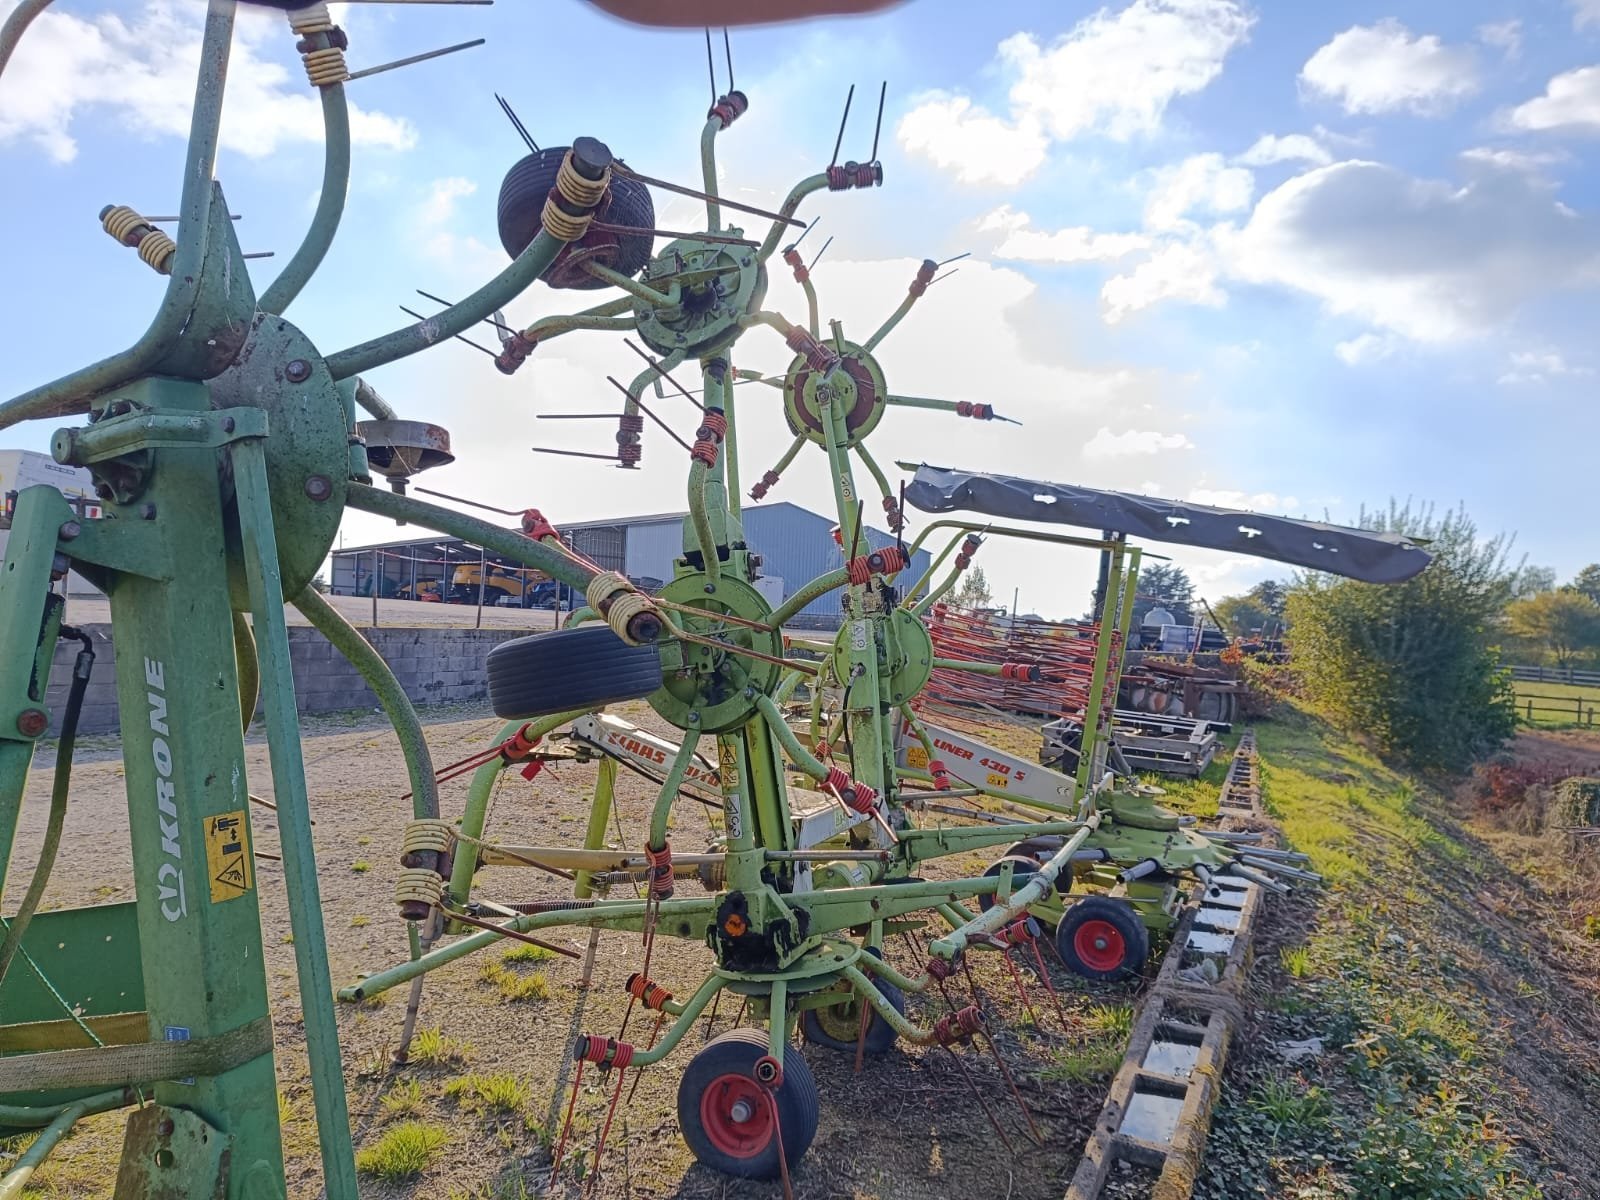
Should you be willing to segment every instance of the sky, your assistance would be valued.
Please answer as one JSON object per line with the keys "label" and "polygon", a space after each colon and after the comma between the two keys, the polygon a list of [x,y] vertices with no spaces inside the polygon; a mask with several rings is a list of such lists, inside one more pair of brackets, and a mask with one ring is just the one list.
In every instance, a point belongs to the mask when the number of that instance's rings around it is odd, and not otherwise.
{"label": "sky", "polygon": [[[862,338],[902,299],[920,261],[970,252],[878,349],[891,392],[989,403],[1022,427],[892,409],[869,444],[876,455],[1345,522],[1392,497],[1467,509],[1485,534],[1515,534],[1516,553],[1567,578],[1599,555],[1581,465],[1600,443],[1600,0],[1391,0],[1318,5],[1209,1],[911,0],[880,15],[733,31],[733,72],[751,108],[717,143],[723,193],[766,208],[829,160],[847,88],[857,88],[840,158],[867,158],[879,83],[889,82],[880,146],[884,187],[812,197],[800,216],[822,218],[806,249],[834,239],[813,273],[824,315]],[[702,33],[623,26],[577,0],[502,0],[493,6],[334,5],[353,70],[480,36],[485,46],[349,84],[356,158],[344,223],[326,265],[286,315],[327,354],[408,322],[398,305],[433,311],[414,288],[457,299],[505,266],[494,223],[499,180],[525,150],[493,99],[503,93],[542,146],[594,135],[643,173],[692,184],[710,91]],[[0,206],[11,269],[0,303],[0,396],[11,395],[132,343],[150,321],[163,282],[98,228],[104,204],[175,212],[199,43],[200,0],[60,0],[31,29],[0,83]],[[406,416],[447,426],[458,458],[421,485],[571,521],[684,508],[683,451],[651,429],[640,471],[531,452],[534,445],[609,451],[611,424],[537,420],[540,413],[616,411],[608,374],[631,379],[638,362],[615,334],[576,334],[548,343],[511,379],[459,341],[373,371],[367,378]],[[238,23],[217,169],[245,250],[276,253],[250,264],[258,293],[298,245],[321,185],[321,116],[281,13],[245,12]],[[992,540],[980,554],[998,601],[1052,616],[1081,614],[1094,568],[1089,554]],[[756,478],[789,442],[775,390],[742,388],[738,411],[744,475]],[[1186,568],[1212,600],[1289,569],[1222,553],[1152,546]],[[831,511],[825,459],[810,449],[769,496]],[[595,302],[539,284],[507,308],[517,325]],[[758,329],[738,343],[735,365],[781,373],[790,355],[775,335]],[[699,201],[657,194],[660,228],[702,228]],[[777,262],[765,307],[802,316],[801,291]],[[0,432],[0,445],[47,450],[52,421]],[[384,521],[348,518],[348,545],[397,535]],[[686,436],[697,422],[681,397],[657,409]]]}

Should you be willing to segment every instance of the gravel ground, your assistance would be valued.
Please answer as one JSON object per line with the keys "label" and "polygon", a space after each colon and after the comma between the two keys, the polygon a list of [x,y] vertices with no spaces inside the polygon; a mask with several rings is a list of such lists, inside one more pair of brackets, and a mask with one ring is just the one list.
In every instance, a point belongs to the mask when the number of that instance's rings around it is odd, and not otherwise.
{"label": "gravel ground", "polygon": [[[469,957],[427,976],[420,1026],[456,1039],[465,1061],[389,1069],[405,1003],[403,987],[361,1006],[340,1005],[343,1062],[357,1147],[372,1145],[397,1118],[382,1102],[419,1084],[416,1117],[446,1129],[449,1138],[422,1176],[398,1184],[363,1178],[362,1195],[385,1200],[591,1194],[602,1197],[780,1197],[779,1185],[735,1182],[695,1165],[678,1134],[674,1099],[680,1072],[702,1038],[695,1030],[667,1063],[641,1073],[637,1094],[619,1110],[599,1176],[579,1183],[568,1171],[549,1194],[549,1141],[564,1103],[565,1049],[576,1032],[616,1034],[626,1008],[622,982],[642,964],[638,935],[604,934],[591,989],[580,990],[577,961],[503,964],[514,975],[544,974],[548,999],[510,1002],[481,972],[502,960],[502,948]],[[902,1046],[854,1074],[852,1057],[814,1046],[803,1051],[818,1076],[823,1102],[817,1141],[793,1174],[796,1198],[947,1197],[1054,1200],[1065,1188],[1103,1095],[1106,1073],[1070,1084],[1058,1072],[1105,1043],[1090,1027],[1097,1009],[1131,1002],[1137,985],[1088,985],[1051,966],[1068,1018],[1065,1030],[1040,987],[1030,986],[1039,1024],[1024,1011],[1003,961],[985,954],[974,968],[977,990],[998,1023],[997,1041],[1037,1121],[1043,1147],[1031,1145],[991,1054],[969,1047],[960,1058],[1005,1125],[1017,1156],[998,1139],[949,1053]],[[304,739],[330,960],[336,987],[405,958],[404,928],[391,902],[398,837],[410,810],[398,744],[380,718],[308,719]],[[60,862],[46,898],[49,906],[132,898],[126,805],[115,738],[83,744],[74,773],[74,797]],[[269,987],[275,1021],[290,1197],[319,1196],[320,1174],[281,865],[264,859],[257,863]],[[568,764],[528,782],[508,771],[491,812],[490,832],[513,842],[580,843],[594,767]],[[55,1152],[30,1196],[110,1197],[122,1119],[110,1114],[88,1121]],[[430,743],[439,764],[487,747],[499,721],[471,707],[428,713]],[[512,1075],[527,1088],[517,1112],[493,1115],[445,1094],[449,1083],[469,1073]],[[501,901],[561,896],[564,882],[539,872],[493,867],[480,873],[480,894]],[[657,950],[651,974],[681,996],[693,990],[711,964],[704,946],[675,942]],[[624,771],[618,787],[620,826],[627,846],[639,845],[655,787]],[[41,836],[48,780],[41,769],[31,779],[14,863],[27,871]],[[609,1093],[589,1089],[588,1072],[569,1156],[588,1166]],[[247,749],[254,792],[271,797],[265,742],[257,735]],[[691,847],[702,832],[703,809],[690,804],[678,813],[677,843]],[[272,812],[253,809],[257,849],[280,850]],[[904,970],[917,971],[922,956],[893,941],[888,957]],[[466,779],[445,786],[444,813],[460,814]],[[980,872],[986,859],[946,860],[944,874]],[[926,1024],[942,1010],[914,996],[910,1016]],[[642,724],[664,727],[637,704],[619,711]],[[587,934],[557,932],[551,939],[582,951]],[[737,1014],[724,1003],[715,1031],[730,1029]],[[629,1039],[648,1039],[636,1012]]]}

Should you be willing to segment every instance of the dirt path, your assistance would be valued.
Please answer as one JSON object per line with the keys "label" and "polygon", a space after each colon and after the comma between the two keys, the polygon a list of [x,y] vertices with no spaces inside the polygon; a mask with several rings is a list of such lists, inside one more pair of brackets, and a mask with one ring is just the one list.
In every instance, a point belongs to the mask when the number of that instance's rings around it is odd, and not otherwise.
{"label": "dirt path", "polygon": [[[1038,986],[1039,1026],[1024,1011],[1003,962],[980,955],[975,982],[1000,1031],[997,1040],[1039,1124],[1045,1147],[1031,1147],[992,1057],[969,1049],[962,1060],[999,1113],[1019,1154],[1014,1159],[992,1130],[948,1053],[900,1047],[856,1075],[850,1056],[814,1047],[803,1051],[818,1078],[823,1100],[820,1133],[794,1178],[797,1200],[947,1197],[1056,1200],[1070,1177],[1116,1057],[1100,1027],[1135,994],[1135,986],[1092,986],[1054,971],[1072,1029],[1065,1033]],[[465,1061],[387,1070],[406,999],[402,988],[364,1006],[339,1007],[344,1064],[358,1149],[408,1115],[441,1126],[448,1139],[422,1177],[402,1184],[363,1178],[362,1197],[508,1200],[543,1192],[565,1048],[577,1032],[616,1034],[625,1010],[624,979],[641,965],[636,935],[603,934],[592,990],[578,990],[579,965],[569,960],[504,964],[501,949],[467,958],[428,976],[421,1023],[464,1046]],[[336,987],[405,958],[405,935],[392,901],[398,835],[410,812],[404,766],[387,725],[368,717],[311,721],[304,739],[329,952]],[[637,1094],[620,1112],[594,1195],[602,1197],[779,1197],[778,1186],[731,1181],[694,1165],[678,1134],[674,1100],[680,1071],[702,1038],[697,1030],[666,1064],[642,1073]],[[67,833],[46,904],[69,905],[132,898],[126,809],[115,739],[97,739],[79,757]],[[320,1193],[313,1110],[303,1046],[281,864],[258,861],[269,990],[275,1023],[291,1196],[308,1200]],[[490,830],[525,843],[580,843],[593,767],[565,766],[529,783],[509,771],[492,809]],[[122,1124],[115,1114],[93,1119],[59,1148],[37,1180],[39,1196],[109,1197]],[[430,713],[429,740],[439,763],[485,748],[500,722],[479,712]],[[493,1114],[445,1093],[453,1080],[507,1073],[526,1089],[516,1112]],[[561,896],[568,884],[537,872],[495,868],[480,873],[481,894],[503,901]],[[674,943],[657,957],[651,973],[681,996],[694,989],[711,962],[699,944]],[[618,786],[619,823],[633,846],[654,798],[654,786],[624,772]],[[41,770],[31,780],[14,862],[24,871],[37,850],[48,782]],[[549,999],[517,1002],[481,976],[487,963],[520,978],[543,973]],[[608,1097],[596,1090],[581,1097],[574,1149],[591,1146]],[[692,846],[707,828],[701,809],[690,804],[678,813],[675,841]],[[253,791],[270,796],[265,744],[254,738],[247,751]],[[272,812],[252,811],[258,850],[280,850]],[[905,971],[921,970],[909,947],[892,941],[888,956]],[[445,815],[459,815],[466,791],[464,779],[445,790]],[[420,1086],[412,1114],[388,1111],[412,1080]],[[942,1012],[913,997],[911,1016],[925,1023]],[[552,939],[582,951],[587,935],[575,932]],[[983,869],[983,860],[950,863],[951,874]],[[633,705],[624,715],[660,727],[649,712]],[[737,1014],[724,1005],[714,1028],[726,1031]],[[636,1012],[629,1037],[646,1040]]]}

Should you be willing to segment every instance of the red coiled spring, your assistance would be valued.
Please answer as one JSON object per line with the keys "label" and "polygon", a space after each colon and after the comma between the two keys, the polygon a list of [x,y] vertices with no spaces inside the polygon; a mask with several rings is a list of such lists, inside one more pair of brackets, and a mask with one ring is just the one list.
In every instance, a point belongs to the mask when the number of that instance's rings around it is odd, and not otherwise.
{"label": "red coiled spring", "polygon": [[1006,947],[1029,944],[1034,941],[1038,933],[1038,925],[1032,918],[1024,916],[996,932],[995,939]]}
{"label": "red coiled spring", "polygon": [[762,477],[751,489],[750,494],[751,498],[758,501],[764,498],[772,487],[779,483],[780,477],[776,471],[768,470]]}
{"label": "red coiled spring", "polygon": [[1039,682],[1042,678],[1038,664],[1016,663],[1002,663],[1001,668],[1001,679],[1028,682]]}
{"label": "red coiled spring", "polygon": [[958,417],[968,417],[979,420],[991,420],[994,416],[994,411],[991,405],[962,401],[957,403],[956,410]]}
{"label": "red coiled spring", "polygon": [[618,419],[618,431],[615,436],[618,447],[617,458],[622,465],[632,467],[642,460],[642,447],[641,443],[644,419],[641,415],[621,414]]}
{"label": "red coiled spring", "polygon": [[575,1041],[573,1052],[574,1061],[589,1062],[612,1068],[623,1069],[631,1064],[635,1049],[633,1045],[608,1037],[604,1039],[589,1035],[581,1035]]}
{"label": "red coiled spring", "polygon": [[898,532],[904,527],[905,523],[904,515],[897,501],[892,497],[885,496],[883,500],[883,508],[886,515],[886,523],[892,532]]}
{"label": "red coiled spring", "polygon": [[932,260],[924,260],[919,268],[916,276],[908,290],[912,296],[920,298],[925,292],[937,272],[938,264]]}
{"label": "red coiled spring", "polygon": [[838,191],[881,185],[883,178],[882,166],[880,162],[859,163],[851,161],[841,165],[832,165],[826,169],[829,190]]}
{"label": "red coiled spring", "polygon": [[935,787],[941,790],[949,790],[951,786],[951,779],[947,772],[947,765],[940,759],[931,759],[928,763],[928,769]]}
{"label": "red coiled spring", "polygon": [[963,571],[969,566],[976,553],[983,543],[981,539],[975,535],[970,535],[964,540],[955,560],[956,571]]}
{"label": "red coiled spring", "polygon": [[633,973],[626,982],[625,990],[640,1001],[647,1010],[660,1011],[674,997],[670,991],[639,973]]}
{"label": "red coiled spring", "polygon": [[796,248],[791,246],[783,251],[783,258],[786,264],[792,268],[796,282],[803,284],[809,280],[809,272]]}
{"label": "red coiled spring", "polygon": [[723,129],[727,128],[748,109],[749,101],[743,92],[735,90],[718,98],[716,102],[708,111],[708,119],[713,118],[720,120]]}
{"label": "red coiled spring", "polygon": [[831,370],[839,361],[839,355],[831,348],[820,343],[802,326],[791,326],[784,339],[792,350],[804,357],[808,365],[814,370],[825,373]]}
{"label": "red coiled spring", "polygon": [[877,795],[876,790],[854,779],[841,768],[835,765],[829,765],[825,785],[832,789],[850,809],[865,814],[873,808]]}
{"label": "red coiled spring", "polygon": [[529,338],[519,331],[511,334],[503,344],[502,352],[494,357],[495,366],[504,374],[510,375],[515,372],[537,346],[537,339]]}
{"label": "red coiled spring", "polygon": [[657,900],[669,899],[673,894],[673,877],[672,856],[669,842],[665,842],[658,851],[646,845],[644,851],[647,867],[647,876],[649,896]]}
{"label": "red coiled spring", "polygon": [[938,958],[931,958],[926,967],[926,973],[937,982],[942,982],[948,979],[954,974],[955,968],[954,963]]}
{"label": "red coiled spring", "polygon": [[846,565],[849,581],[853,584],[862,585],[868,583],[872,574],[892,574],[904,569],[909,561],[906,552],[897,545],[877,550],[849,561]]}
{"label": "red coiled spring", "polygon": [[696,441],[691,451],[691,458],[709,467],[716,465],[720,447],[726,432],[727,424],[725,415],[720,409],[708,408],[704,413],[702,424],[696,431]]}
{"label": "red coiled spring", "polygon": [[538,509],[529,509],[524,511],[521,517],[521,529],[524,535],[535,540],[541,540],[548,537],[559,539],[559,532]]}
{"label": "red coiled spring", "polygon": [[500,753],[507,763],[523,760],[534,751],[541,739],[538,737],[528,738],[527,733],[528,726],[525,725],[500,745]]}
{"label": "red coiled spring", "polygon": [[972,1005],[940,1018],[934,1024],[934,1036],[940,1045],[947,1046],[966,1041],[984,1029],[982,1014],[977,1005]]}

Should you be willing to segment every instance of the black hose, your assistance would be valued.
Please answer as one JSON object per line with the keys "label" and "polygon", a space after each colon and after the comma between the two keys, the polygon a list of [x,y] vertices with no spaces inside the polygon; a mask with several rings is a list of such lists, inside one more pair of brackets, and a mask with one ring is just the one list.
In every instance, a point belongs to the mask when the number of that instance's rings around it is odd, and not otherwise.
{"label": "black hose", "polygon": [[7,926],[4,941],[0,945],[0,983],[4,979],[45,891],[59,848],[63,831],[75,739],[83,702],[95,660],[92,638],[86,631],[62,624],[59,630],[59,638],[80,641],[83,647],[77,655],[58,742],[49,815],[39,859],[19,910]]}

